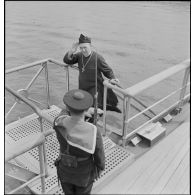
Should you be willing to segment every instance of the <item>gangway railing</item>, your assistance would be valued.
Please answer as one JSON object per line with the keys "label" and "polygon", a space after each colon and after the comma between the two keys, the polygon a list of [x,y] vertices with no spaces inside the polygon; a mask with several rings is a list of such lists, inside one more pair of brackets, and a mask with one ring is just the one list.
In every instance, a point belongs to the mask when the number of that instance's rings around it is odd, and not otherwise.
{"label": "gangway railing", "polygon": [[[179,91],[181,91],[179,101],[172,106],[178,106],[178,108],[182,107],[184,96],[186,90],[188,77],[190,72],[190,60],[186,60],[180,64],[172,67],[145,80],[129,88],[125,89],[119,87],[111,84],[107,79],[104,83],[104,102],[107,97],[107,88],[111,88],[117,92],[117,96],[123,101],[123,117],[122,124],[123,146],[126,139],[132,135],[140,129],[134,130],[127,135],[127,124],[132,120],[138,116],[144,113],[144,116],[147,110],[155,116],[153,118],[146,122],[146,124],[153,121],[166,112],[166,110],[163,112],[157,115],[151,112],[151,108],[165,100]],[[129,111],[132,106],[133,108],[132,99],[136,100],[135,95],[150,87],[183,70],[186,70],[183,81],[182,88],[178,89],[177,91],[173,92],[164,98],[160,100],[151,106],[147,108],[144,104],[145,109],[134,116],[130,119],[128,119]],[[17,93],[36,103],[39,103],[35,100],[34,100],[28,96],[28,91],[32,85],[41,73],[44,68],[45,70],[46,91],[47,95],[47,107],[50,108],[50,95],[48,75],[48,69],[47,67],[49,62],[64,68],[66,73],[66,90],[69,91],[69,68],[77,70],[79,69],[75,66],[70,66],[53,59],[47,59],[42,60],[32,63],[14,68],[10,69],[6,71],[6,75],[15,72],[36,66],[40,65],[42,66],[30,82],[25,89],[21,89],[17,91]],[[104,133],[106,130],[106,104],[104,103],[104,108],[103,125]],[[9,114],[13,109],[18,102],[17,100],[7,113],[5,118],[7,118]],[[170,107],[167,110],[168,110],[172,107]]]}
{"label": "gangway railing", "polygon": [[[185,95],[187,86],[191,84],[188,81],[190,73],[190,59],[187,59],[181,63],[165,70],[155,75],[136,84],[131,87],[124,89],[110,83],[109,80],[105,80],[104,83],[104,103],[103,130],[105,135],[106,133],[106,107],[107,93],[107,89],[110,88],[116,91],[122,95],[123,105],[123,110],[122,131],[122,144],[124,147],[128,138],[129,138],[136,133],[144,126],[149,123],[152,122],[164,114],[169,110],[172,108],[177,106],[179,110],[183,106],[184,100],[190,96],[190,94]],[[132,99],[134,99],[136,95],[148,88],[153,86],[154,85],[179,72],[183,71],[184,69],[185,71],[182,86],[181,88],[173,92],[142,111],[130,118],[129,117],[131,109],[131,105]],[[179,100],[174,104],[160,113],[155,116],[137,128],[128,133],[127,132],[127,127],[128,125],[133,119],[149,110],[153,107],[175,94],[180,91],[180,93]]]}
{"label": "gangway railing", "polygon": [[[43,147],[43,145],[45,141],[45,137],[43,133],[39,133],[34,136],[27,137],[24,139],[23,139],[16,144],[13,144],[12,142],[11,146],[8,142],[6,145],[5,143],[5,162],[7,162],[24,153],[36,147],[38,147],[39,152],[39,156],[40,162],[39,160],[40,170],[40,174],[16,188],[6,193],[11,194],[15,193],[21,189],[25,187],[34,181],[40,178],[41,178],[42,189],[42,193],[45,193],[45,176],[46,176],[44,156]],[[6,136],[5,139],[6,140]],[[6,143],[6,141],[4,142]]]}
{"label": "gangway railing", "polygon": [[[12,194],[25,187],[31,183],[39,178],[41,178],[42,193],[46,192],[45,191],[45,178],[48,174],[48,165],[46,155],[45,137],[55,132],[55,131],[51,129],[46,131],[44,130],[43,125],[43,120],[45,120],[51,124],[53,124],[53,119],[44,113],[35,103],[41,104],[41,103],[29,97],[28,91],[43,70],[45,70],[46,91],[47,97],[47,108],[50,109],[50,88],[48,74],[48,62],[52,63],[65,69],[66,74],[65,79],[66,77],[66,90],[69,91],[69,66],[65,64],[52,59],[45,59],[40,61],[16,67],[5,71],[5,75],[6,75],[26,69],[31,68],[37,66],[41,66],[40,68],[32,79],[24,89],[20,89],[16,91],[6,85],[5,86],[5,90],[10,94],[15,97],[15,102],[6,114],[5,119],[7,118],[16,105],[18,103],[22,102],[29,107],[38,115],[38,119],[40,123],[40,129],[41,133],[36,134],[34,138],[35,142],[32,142],[32,134],[29,141],[29,136],[23,139],[16,144],[12,143],[14,145],[5,145],[5,162],[15,158],[20,155],[38,146],[39,151],[40,167],[40,174],[29,181],[23,184],[10,192],[8,194]],[[72,70],[73,69],[79,70],[76,66],[71,66]]]}
{"label": "gangway railing", "polygon": [[[144,114],[148,111],[152,112],[151,108],[165,100],[179,91],[181,91],[179,101],[172,106],[178,106],[178,108],[182,107],[184,97],[187,85],[187,83],[190,71],[190,60],[186,60],[180,64],[172,67],[145,80],[127,89],[123,89],[115,85],[113,85],[106,79],[104,83],[104,102],[107,97],[107,88],[110,88],[114,90],[119,93],[118,97],[123,100],[123,117],[122,124],[123,146],[126,139],[138,131],[139,129],[134,130],[127,135],[127,124],[136,117],[142,114]],[[181,88],[165,97],[149,107],[145,107],[144,111],[141,111],[136,115],[131,118],[128,118],[131,106],[133,108],[132,99],[136,100],[135,95],[150,87],[183,70],[186,69],[184,76],[183,83]],[[15,72],[36,66],[41,65],[41,67],[25,89],[21,89],[17,91],[17,93],[36,103],[38,102],[28,97],[28,91],[32,85],[41,73],[44,68],[45,70],[46,91],[47,95],[47,107],[50,108],[50,95],[48,75],[48,69],[47,67],[49,62],[64,68],[66,73],[66,89],[68,92],[70,83],[69,82],[69,68],[78,70],[77,66],[70,66],[52,59],[47,58],[43,60],[32,63],[14,68],[10,69],[5,72],[6,75]],[[106,130],[106,104],[104,103],[104,108],[103,125],[104,133]],[[165,113],[165,111],[157,115],[153,113],[154,117],[145,123],[146,124],[157,119],[161,115]],[[17,98],[16,101],[10,109],[6,115],[6,119],[9,114],[13,109],[17,103]]]}
{"label": "gangway railing", "polygon": [[[123,89],[111,84],[107,79],[104,83],[104,104],[103,127],[105,134],[106,132],[106,104],[105,104],[107,97],[107,88],[111,88],[121,95],[123,102],[123,109],[122,132],[123,146],[125,146],[126,140],[131,136],[137,132],[141,127],[152,121],[153,121],[163,114],[166,110],[155,116],[142,125],[136,129],[127,134],[127,125],[136,117],[144,113],[149,110],[154,106],[158,104],[179,91],[181,90],[179,100],[172,106],[177,106],[180,108],[183,104],[184,100],[186,97],[185,95],[186,89],[189,84],[187,84],[190,72],[190,60],[187,60],[182,63],[178,65],[174,66],[139,83],[127,89]],[[10,69],[5,72],[6,75],[22,70],[33,67],[37,66],[41,66],[33,78],[25,88],[26,89],[21,89],[16,92],[12,89],[6,85],[5,86],[6,91],[7,91],[16,98],[16,101],[6,115],[7,118],[14,107],[19,101],[24,102],[28,106],[38,115],[39,119],[41,132],[39,142],[33,145],[29,145],[25,148],[21,148],[14,152],[15,153],[6,154],[5,161],[8,161],[13,158],[35,147],[39,146],[40,162],[40,168],[41,174],[37,177],[41,177],[42,183],[42,190],[44,193],[44,177],[48,175],[47,165],[46,150],[45,143],[43,137],[54,133],[54,130],[48,131],[44,131],[43,124],[43,120],[47,121],[52,125],[54,120],[47,115],[37,106],[34,104],[38,102],[28,97],[28,91],[43,70],[45,70],[46,91],[47,95],[47,107],[50,108],[50,88],[48,76],[48,63],[52,63],[65,69],[66,75],[66,90],[69,91],[69,67],[78,70],[78,68],[74,66],[69,66],[65,64],[52,59],[45,59],[40,61],[25,65]],[[151,106],[146,108],[142,111],[134,116],[128,119],[131,109],[131,102],[134,97],[142,91],[175,74],[185,69],[185,74],[181,88],[165,97]],[[13,191],[12,193],[16,191],[29,184],[29,181]]]}
{"label": "gangway railing", "polygon": [[[50,88],[48,68],[48,64],[51,63],[65,69],[66,86],[66,90],[69,91],[69,87],[70,83],[69,78],[69,67],[78,71],[78,68],[75,66],[69,66],[65,64],[52,59],[45,59],[39,61],[24,65],[13,68],[5,71],[5,76],[16,72],[34,67],[40,66],[39,70],[38,70],[34,76],[24,89],[20,89],[16,91],[6,85],[5,86],[5,90],[15,98],[15,102],[14,103],[6,114],[4,119],[6,119],[15,107],[17,103],[23,103],[32,109],[34,113],[38,115],[39,124],[41,133],[36,134],[32,139],[32,134],[29,139],[29,136],[16,143],[12,143],[12,144],[7,146],[5,145],[6,149],[5,158],[5,162],[15,158],[20,155],[36,147],[40,148],[39,149],[40,169],[40,174],[34,178],[26,182],[20,186],[8,193],[14,193],[28,185],[32,182],[41,177],[42,193],[46,192],[45,191],[45,178],[48,174],[48,165],[46,155],[45,137],[55,132],[53,131],[55,130],[45,131],[43,127],[43,120],[45,120],[51,124],[53,124],[53,119],[44,113],[35,103],[42,104],[36,100],[29,97],[29,91],[31,87],[38,78],[41,73],[45,70],[45,75],[46,93],[47,107],[49,110],[50,106]],[[34,143],[32,140],[36,140]]]}
{"label": "gangway railing", "polygon": [[[37,80],[42,71],[45,71],[45,76],[46,92],[47,98],[46,96],[47,104],[47,108],[50,108],[50,87],[49,78],[48,67],[48,63],[52,63],[56,65],[65,69],[65,79],[66,79],[65,83],[66,87],[66,91],[69,91],[70,82],[69,81],[69,67],[73,69],[79,70],[78,69],[76,66],[69,66],[63,63],[56,61],[58,60],[51,59],[47,58],[49,59],[45,59],[31,63],[13,68],[10,69],[5,71],[5,75],[9,75],[9,74],[34,67],[41,66],[40,68],[35,75],[27,85],[24,89],[21,89],[17,90],[17,93],[20,94],[33,102],[37,103],[37,104],[41,105],[41,103],[36,100],[29,97],[29,91],[34,82]],[[5,115],[5,119],[7,119],[10,114],[17,104],[21,102],[17,99],[16,100],[9,110]]]}
{"label": "gangway railing", "polygon": [[43,119],[47,121],[52,124],[54,120],[47,115],[46,115],[34,104],[26,98],[16,92],[12,89],[6,86],[5,85],[5,89],[11,94],[27,105],[39,116],[40,126],[41,132],[34,135],[29,136],[15,143],[10,144],[10,143],[6,141],[6,135],[5,138],[5,162],[7,162],[28,151],[38,146],[39,154],[40,174],[37,176],[26,182],[8,193],[12,194],[25,187],[34,181],[40,178],[41,178],[42,193],[46,192],[45,191],[45,178],[48,174],[47,163],[45,145],[45,137],[55,132],[53,129],[45,131],[43,129],[43,125],[42,121]]}

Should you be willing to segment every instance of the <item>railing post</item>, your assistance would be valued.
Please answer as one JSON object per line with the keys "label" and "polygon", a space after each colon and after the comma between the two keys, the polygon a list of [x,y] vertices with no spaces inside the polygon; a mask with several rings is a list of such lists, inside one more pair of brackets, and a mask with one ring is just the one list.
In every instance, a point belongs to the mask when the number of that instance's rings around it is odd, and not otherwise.
{"label": "railing post", "polygon": [[41,179],[42,193],[45,194],[45,174],[44,159],[44,144],[42,144],[38,146],[39,152],[39,157],[40,171]]}
{"label": "railing post", "polygon": [[178,109],[181,109],[182,105],[183,107],[185,93],[186,93],[187,84],[189,77],[190,71],[190,67],[188,67],[185,71],[184,78],[182,84],[182,88],[180,94],[179,100]]}
{"label": "railing post", "polygon": [[49,110],[50,107],[50,98],[49,85],[48,71],[47,63],[46,61],[43,65],[45,66],[45,72],[46,86],[47,100],[47,104]]}
{"label": "railing post", "polygon": [[107,86],[104,85],[104,94],[103,105],[103,109],[104,113],[103,114],[103,134],[105,137],[106,133],[106,112],[107,98]]}
{"label": "railing post", "polygon": [[132,98],[128,97],[124,97],[123,104],[123,127],[122,131],[123,129],[122,138],[122,146],[125,147],[126,141],[127,137],[126,139],[127,133],[128,120],[130,107],[130,102]]}
{"label": "railing post", "polygon": [[[43,144],[43,148],[44,162],[45,172],[46,176],[48,176],[48,172],[47,161],[46,150],[45,141]],[[41,132],[44,132],[43,127],[43,122],[42,117],[39,117],[40,124]]]}
{"label": "railing post", "polygon": [[69,89],[69,68],[67,67],[65,67],[66,73],[66,90],[68,93]]}
{"label": "railing post", "polygon": [[44,68],[43,63],[41,64],[42,66],[37,72],[30,82],[29,83],[25,89],[25,90],[29,90],[29,89],[37,78],[39,76],[43,69]]}

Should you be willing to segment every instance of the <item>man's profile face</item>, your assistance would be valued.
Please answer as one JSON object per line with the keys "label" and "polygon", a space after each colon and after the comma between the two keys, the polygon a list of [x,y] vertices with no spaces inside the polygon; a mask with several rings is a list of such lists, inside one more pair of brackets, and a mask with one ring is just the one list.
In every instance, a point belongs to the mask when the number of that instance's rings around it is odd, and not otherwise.
{"label": "man's profile face", "polygon": [[91,44],[89,43],[83,43],[79,44],[79,46],[80,50],[85,57],[89,56],[91,52]]}

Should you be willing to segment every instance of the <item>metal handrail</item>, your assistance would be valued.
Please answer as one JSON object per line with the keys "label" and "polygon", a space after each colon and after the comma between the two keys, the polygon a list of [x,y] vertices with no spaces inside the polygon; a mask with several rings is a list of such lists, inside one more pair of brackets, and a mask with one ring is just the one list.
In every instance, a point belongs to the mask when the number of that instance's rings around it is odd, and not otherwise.
{"label": "metal handrail", "polygon": [[140,82],[125,90],[127,94],[131,97],[132,96],[134,96],[148,88],[156,84],[177,73],[190,67],[190,59],[188,59],[179,64],[165,70],[151,77]]}
{"label": "metal handrail", "polygon": [[[31,141],[29,141],[29,137],[25,138],[22,141],[22,145],[19,141],[18,143],[14,145],[14,149],[6,147],[5,159],[5,163],[6,162],[30,150],[38,146],[39,150],[40,168],[40,174],[35,178],[34,178],[20,186],[10,192],[10,193],[14,193],[22,188],[26,186],[30,183],[39,178],[41,178],[42,193],[46,192],[45,191],[45,177],[47,174],[47,164],[45,148],[44,143],[45,145],[45,137],[55,132],[55,131],[51,129],[44,132],[42,128],[42,132],[35,135],[34,140],[31,134],[30,139]],[[5,89],[14,96],[25,103],[26,104],[37,114],[38,114],[41,122],[41,128],[42,126],[42,119],[44,119],[50,123],[51,124],[53,124],[53,118],[50,117],[44,113],[34,104],[26,98],[22,96],[9,87],[5,86]],[[33,139],[34,142],[32,142]]]}
{"label": "metal handrail", "polygon": [[[166,109],[162,111],[162,112],[155,116],[154,117],[143,124],[139,126],[139,127],[128,134],[127,133],[126,139],[130,138],[132,135],[133,135],[139,130],[146,125],[153,121],[154,121],[160,117],[158,116],[162,116],[163,115],[173,108],[175,108],[175,106],[176,106],[181,102],[179,100],[172,105]],[[183,98],[185,99],[189,98],[190,94],[188,94]]]}
{"label": "metal handrail", "polygon": [[53,124],[53,119],[44,113],[43,113],[41,109],[34,104],[26,98],[19,94],[9,87],[5,85],[5,89],[10,93],[17,98],[22,101],[30,107],[37,115],[41,117],[47,121],[51,124]]}
{"label": "metal handrail", "polygon": [[[183,71],[181,70],[185,70],[184,78],[183,80],[182,87],[180,90],[180,96],[178,106],[182,106],[184,99],[185,93],[187,86],[187,82],[189,77],[190,71],[190,59],[187,59],[181,63],[165,70],[147,79],[136,84],[129,88],[125,89],[123,89],[115,85],[111,84],[108,80],[104,81],[104,105],[105,105],[107,98],[107,89],[110,88],[122,94],[124,98],[120,98],[123,100],[123,116],[122,127],[123,133],[122,131],[123,146],[125,146],[126,139],[129,138],[132,133],[127,134],[127,125],[133,117],[129,119],[128,117],[129,115],[131,104],[131,100],[136,97],[133,97],[136,95],[146,89],[156,84],[177,73]],[[104,106],[103,127],[103,131],[105,135],[106,133],[106,106]],[[153,106],[151,106],[142,111],[140,112],[143,113],[150,109]],[[152,121],[158,117],[160,116],[158,115],[159,116],[155,116],[149,121]],[[137,116],[141,114],[139,113],[138,112]],[[136,133],[136,130],[132,132]]]}
{"label": "metal handrail", "polygon": [[[113,85],[107,80],[104,81],[104,101],[106,100],[107,96],[107,88],[111,88],[121,94],[122,94],[123,106],[123,146],[125,146],[125,143],[128,138],[139,130],[142,127],[160,116],[156,116],[128,134],[126,131],[127,125],[130,119],[128,119],[129,114],[130,110],[131,101],[134,96],[135,95],[148,88],[163,80],[172,75],[183,70],[187,70],[184,77],[183,86],[186,84],[188,77],[190,65],[190,61],[187,60],[182,63],[178,65],[174,66],[143,81],[129,88],[125,89],[120,88],[115,85]],[[46,161],[45,156],[44,142],[43,138],[55,132],[54,130],[50,130],[45,132],[42,132],[40,136],[40,140],[32,144],[32,143],[27,144],[25,148],[20,148],[20,150],[15,151],[6,157],[5,161],[12,159],[19,155],[28,151],[37,146],[39,146],[40,162],[40,168],[41,172],[38,177],[42,177],[42,181],[43,193],[45,190],[45,181],[44,181],[46,173],[44,166]],[[29,100],[16,92],[8,86],[4,86],[6,90],[15,97],[26,104],[39,116],[41,128],[42,128],[42,119],[46,120],[51,124],[53,124],[53,118],[47,115],[38,107]],[[39,65],[43,65],[44,63],[51,62],[61,67],[63,67],[68,71],[68,67],[78,70],[77,66],[69,66],[65,64],[52,59],[47,59],[39,61],[33,63],[14,68],[7,70],[5,74],[8,74],[28,68],[33,67]],[[104,102],[104,117],[103,115],[104,129],[106,130],[105,126],[106,124],[106,103]],[[185,87],[183,87],[182,93],[180,96],[180,100],[176,102],[175,106],[184,99]],[[28,182],[16,189],[11,192],[14,192],[20,189],[25,186],[32,181],[28,181]],[[140,112],[144,112],[150,108],[148,108]],[[164,110],[160,115],[165,112]],[[69,89],[69,82],[68,87]],[[49,90],[49,85],[48,88]]]}
{"label": "metal handrail", "polygon": [[[26,137],[23,141],[23,145],[19,142],[17,142],[14,146],[14,150],[7,147],[7,152],[5,158],[5,162],[6,162],[38,146],[39,147],[40,169],[40,175],[35,178],[34,178],[15,189],[9,193],[13,193],[26,186],[30,183],[36,179],[41,178],[42,192],[43,194],[45,191],[45,176],[48,174],[47,167],[46,151],[45,144],[45,137],[55,132],[54,130],[50,129],[45,132],[43,128],[43,119],[47,121],[51,124],[53,124],[53,118],[47,115],[27,98],[21,95],[9,87],[5,85],[5,90],[6,90],[17,99],[23,102],[31,108],[39,117],[41,131],[40,135],[36,134],[34,143],[29,141]],[[66,72],[68,77],[69,77],[69,75],[68,65],[64,64],[52,59],[47,59],[39,61],[29,64],[10,69],[6,71],[6,74],[8,74],[22,70],[33,67],[38,65],[42,65],[43,66],[37,73],[33,78],[28,85],[25,90],[27,91],[33,83],[35,79],[39,76],[40,72],[45,68],[46,89],[47,89],[47,98],[48,108],[49,106],[49,86],[48,75],[47,62],[51,62],[58,65],[62,67],[62,66],[66,68]],[[69,91],[69,78],[67,80],[68,81],[67,88]],[[76,69],[76,67],[72,67],[70,68]]]}
{"label": "metal handrail", "polygon": [[9,87],[5,85],[5,89],[14,96],[18,99],[22,101],[30,107],[33,111],[39,115],[41,115],[41,110],[34,104],[26,98],[19,94]]}
{"label": "metal handrail", "polygon": [[44,167],[45,163],[44,155],[44,151],[43,147],[45,142],[45,137],[44,133],[38,133],[38,134],[24,138],[13,145],[13,144],[7,143],[7,145],[9,144],[9,146],[6,147],[5,158],[5,162],[7,162],[28,151],[38,146],[39,152],[39,156],[40,162],[39,160],[40,168],[40,174],[36,177],[26,182],[22,185],[16,188],[10,192],[8,193],[11,194],[17,192],[17,191],[26,186],[30,183],[39,178],[41,178],[42,193],[45,193],[45,181],[46,171],[46,167]]}
{"label": "metal handrail", "polygon": [[19,66],[9,69],[5,71],[5,74],[8,74],[22,70],[32,67],[39,65],[41,65],[43,63],[48,61],[50,59],[45,59],[31,63]]}
{"label": "metal handrail", "polygon": [[5,71],[5,74],[9,74],[15,72],[29,68],[39,65],[40,65],[46,62],[51,62],[59,66],[64,67],[70,67],[74,69],[78,69],[77,67],[73,65],[71,66],[66,64],[53,59],[52,59],[49,58],[45,59],[31,63],[19,66],[9,69]]}
{"label": "metal handrail", "polygon": [[144,90],[154,85],[163,80],[164,80],[169,77],[181,71],[190,67],[190,61],[189,59],[184,61],[183,62],[157,74],[147,79],[136,84],[129,88],[125,89],[120,88],[116,85],[111,84],[109,81],[110,80],[105,80],[103,84],[108,88],[110,88],[117,91],[125,96],[132,97]]}
{"label": "metal handrail", "polygon": [[106,79],[106,81],[105,79],[103,83],[105,87],[106,86],[108,88],[110,88],[120,93],[124,96],[129,96],[129,95],[126,90],[121,88],[116,85],[111,84],[109,81],[109,80]]}
{"label": "metal handrail", "polygon": [[[132,117],[128,119],[128,122],[132,121],[133,119],[140,115],[144,113],[155,106],[164,101],[170,97],[183,89],[185,87],[181,88],[178,88],[180,89],[176,90],[165,97],[156,102],[150,106],[140,112]],[[189,83],[186,85],[188,86],[191,84]]]}
{"label": "metal handrail", "polygon": [[[104,102],[107,97],[107,88],[110,88],[116,91],[117,93],[122,94],[123,97],[121,99],[125,102],[127,102],[123,104],[123,120],[126,120],[124,121],[123,122],[123,132],[125,132],[126,125],[129,121],[128,117],[129,103],[132,102],[128,99],[134,98],[135,95],[148,88],[169,77],[174,74],[183,70],[186,69],[185,77],[183,82],[183,86],[185,86],[187,78],[188,79],[190,64],[190,60],[188,59],[181,63],[168,69],[157,74],[129,88],[125,89],[123,89],[115,85],[113,85],[107,80],[104,81]],[[79,70],[76,66],[72,65],[70,66],[66,64],[56,61],[58,60],[48,59],[50,58],[46,59],[29,64],[25,65],[6,71],[6,74],[24,69],[38,65],[43,65],[44,63],[51,62],[55,64],[65,68],[67,71],[67,88],[69,91],[69,67],[73,69]],[[104,131],[106,131],[106,104],[104,103],[104,115],[103,117]],[[186,86],[182,89],[180,97],[181,102],[180,103],[180,107],[182,104],[182,99],[183,99],[186,88]],[[49,88],[47,85],[47,92]],[[145,109],[144,111],[148,110],[149,109]],[[124,138],[125,140],[125,136],[123,136]],[[48,83],[48,78],[47,81]],[[127,133],[122,133],[125,134]]]}
{"label": "metal handrail", "polygon": [[[34,148],[43,143],[44,143],[45,139],[45,137],[44,133],[39,133],[41,132],[37,133],[38,134],[28,136],[17,142],[10,144],[5,141],[5,162],[7,162],[12,159],[13,159],[22,154]],[[6,136],[5,139],[6,141]]]}
{"label": "metal handrail", "polygon": [[[66,71],[66,87],[69,92],[69,65],[65,64],[53,59],[48,58],[46,59],[45,59],[28,64],[19,66],[5,71],[6,76],[8,74],[23,70],[29,68],[36,66],[42,65],[40,66],[42,66],[38,71],[36,74],[32,79],[28,85],[27,85],[25,89],[22,89],[19,91],[24,92],[28,97],[28,91],[31,86],[38,77],[44,68],[45,70],[45,76],[46,84],[47,102],[47,107],[50,108],[50,94],[49,85],[48,74],[48,70],[47,65],[48,67],[48,62],[55,63],[53,64],[57,65],[61,67],[64,67]],[[8,116],[14,108],[18,102],[16,101],[5,116],[6,119]],[[74,66],[70,66],[70,68],[78,70],[78,68],[77,67],[73,65]],[[41,103],[33,99],[29,98],[31,100],[37,103],[41,104]]]}
{"label": "metal handrail", "polygon": [[[27,182],[18,187],[13,190],[7,193],[9,194],[13,194],[20,190],[21,189],[25,187],[34,181],[39,180],[37,179],[41,178],[45,176],[44,174],[40,174],[38,175]],[[42,190],[43,195],[45,191],[46,190]]]}

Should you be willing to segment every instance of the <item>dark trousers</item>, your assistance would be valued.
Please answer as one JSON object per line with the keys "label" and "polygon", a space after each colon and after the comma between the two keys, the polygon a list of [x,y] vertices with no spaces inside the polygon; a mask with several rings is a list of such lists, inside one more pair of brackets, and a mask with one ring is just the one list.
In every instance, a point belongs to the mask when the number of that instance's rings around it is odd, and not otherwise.
{"label": "dark trousers", "polygon": [[86,187],[83,187],[77,186],[73,184],[67,183],[62,183],[61,181],[61,185],[63,190],[66,195],[69,194],[90,194],[93,184],[93,183],[88,184]]}

